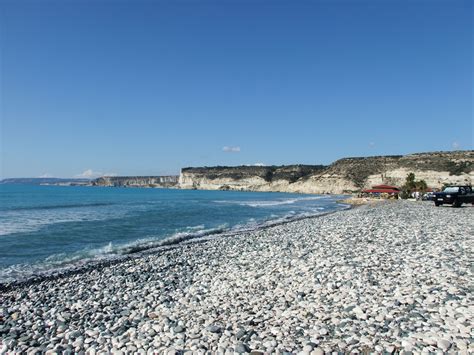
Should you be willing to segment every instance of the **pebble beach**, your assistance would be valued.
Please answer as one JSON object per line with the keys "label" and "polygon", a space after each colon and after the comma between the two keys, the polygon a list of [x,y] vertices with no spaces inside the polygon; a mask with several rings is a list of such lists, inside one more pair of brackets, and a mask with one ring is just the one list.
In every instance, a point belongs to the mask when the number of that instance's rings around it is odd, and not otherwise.
{"label": "pebble beach", "polygon": [[331,352],[443,352],[474,353],[474,299],[473,295],[474,207],[469,205],[462,208],[436,207],[431,203],[396,201],[364,206],[231,236],[218,236],[158,250],[117,262],[55,278],[4,287],[0,294],[0,352],[5,353],[164,353],[171,354],[186,353],[321,354]]}

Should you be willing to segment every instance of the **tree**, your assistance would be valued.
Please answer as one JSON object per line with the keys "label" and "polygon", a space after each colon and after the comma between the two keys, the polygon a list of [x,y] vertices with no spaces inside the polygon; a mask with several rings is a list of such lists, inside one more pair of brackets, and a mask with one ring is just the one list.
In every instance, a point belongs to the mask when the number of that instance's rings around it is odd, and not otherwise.
{"label": "tree", "polygon": [[415,182],[415,186],[417,191],[426,192],[428,188],[427,184],[424,180],[420,180]]}
{"label": "tree", "polygon": [[402,193],[401,191],[400,197],[404,199],[410,197],[411,193],[415,191],[424,192],[429,188],[424,180],[416,181],[416,179],[415,174],[411,172],[407,175],[405,184],[401,187]]}

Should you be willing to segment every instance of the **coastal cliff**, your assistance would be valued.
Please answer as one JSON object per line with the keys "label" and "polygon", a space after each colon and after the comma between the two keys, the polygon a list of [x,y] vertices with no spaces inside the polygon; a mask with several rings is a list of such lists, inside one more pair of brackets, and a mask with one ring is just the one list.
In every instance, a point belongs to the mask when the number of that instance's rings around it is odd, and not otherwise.
{"label": "coastal cliff", "polygon": [[209,190],[270,191],[323,194],[339,194],[355,192],[379,184],[387,184],[401,186],[409,173],[415,173],[417,180],[425,180],[428,186],[434,188],[439,188],[446,184],[465,184],[472,185],[474,181],[474,151],[435,152],[404,155],[342,158],[327,166],[321,165],[254,166],[240,166],[194,167],[182,168],[180,176],[132,176],[102,177],[92,181],[90,185],[99,186],[130,187],[158,187]]}
{"label": "coastal cliff", "polygon": [[124,187],[175,187],[178,182],[178,176],[117,176],[111,177],[105,176],[93,180],[91,184],[94,186],[101,186]]}
{"label": "coastal cliff", "polygon": [[180,188],[184,188],[216,190],[239,190],[262,191],[284,191],[288,185],[293,183],[305,177],[311,176],[324,170],[326,166],[320,165],[290,165],[288,166],[253,166],[219,167],[183,168],[180,175],[179,182]]}
{"label": "coastal cliff", "polygon": [[362,158],[343,158],[327,166],[318,165],[312,166],[305,165],[271,166],[204,167],[198,168],[183,168],[179,178],[179,187],[187,189],[269,191],[308,193],[325,193],[340,194],[358,191],[376,184],[386,183],[400,186],[405,182],[406,176],[411,172],[415,173],[417,179],[424,179],[430,187],[438,188],[447,183],[456,184],[472,184],[474,180],[474,151],[454,151],[452,152],[438,152],[413,154],[402,156],[378,156]]}

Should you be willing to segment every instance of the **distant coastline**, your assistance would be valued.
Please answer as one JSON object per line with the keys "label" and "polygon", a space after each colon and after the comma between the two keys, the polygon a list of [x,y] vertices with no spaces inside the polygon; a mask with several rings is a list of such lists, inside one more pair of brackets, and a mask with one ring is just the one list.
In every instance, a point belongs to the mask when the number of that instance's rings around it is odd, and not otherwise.
{"label": "distant coastline", "polygon": [[6,179],[0,180],[0,184],[19,184],[26,185],[24,184],[33,185],[51,185],[68,186],[91,185],[91,179],[79,178],[8,178]]}

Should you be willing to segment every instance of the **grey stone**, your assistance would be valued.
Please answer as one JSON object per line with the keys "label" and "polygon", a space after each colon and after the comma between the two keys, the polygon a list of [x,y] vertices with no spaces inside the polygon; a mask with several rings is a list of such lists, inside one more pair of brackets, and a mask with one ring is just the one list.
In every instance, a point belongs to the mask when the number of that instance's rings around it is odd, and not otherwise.
{"label": "grey stone", "polygon": [[180,333],[184,332],[185,328],[180,325],[179,325],[175,327],[174,326],[173,331],[175,333]]}
{"label": "grey stone", "polygon": [[243,343],[239,343],[235,345],[234,350],[235,352],[240,354],[243,353],[248,353],[250,352],[250,348],[245,344]]}
{"label": "grey stone", "polygon": [[220,333],[221,331],[221,327],[220,327],[216,325],[211,325],[206,328],[209,332],[214,333]]}
{"label": "grey stone", "polygon": [[449,349],[451,345],[451,342],[445,339],[438,339],[437,342],[437,347],[445,351]]}

